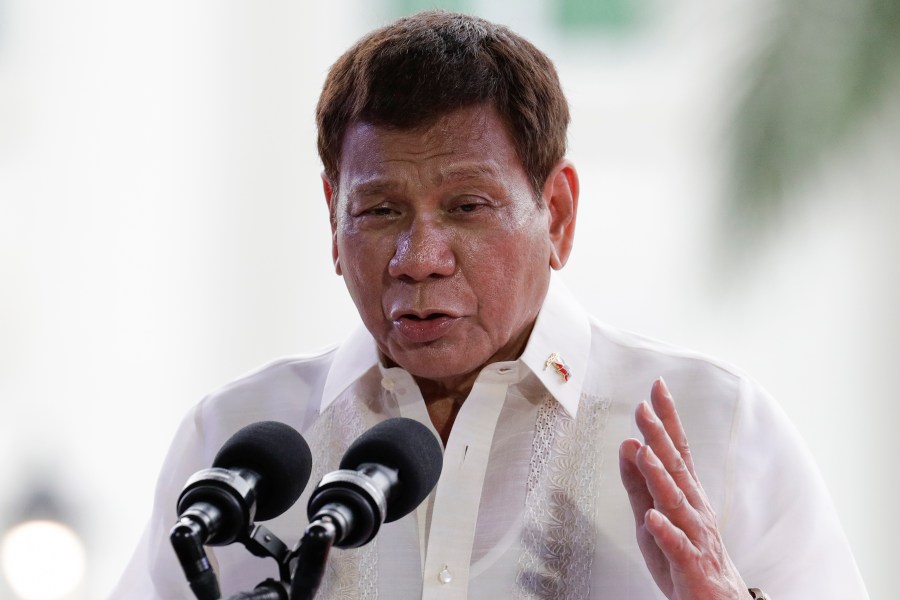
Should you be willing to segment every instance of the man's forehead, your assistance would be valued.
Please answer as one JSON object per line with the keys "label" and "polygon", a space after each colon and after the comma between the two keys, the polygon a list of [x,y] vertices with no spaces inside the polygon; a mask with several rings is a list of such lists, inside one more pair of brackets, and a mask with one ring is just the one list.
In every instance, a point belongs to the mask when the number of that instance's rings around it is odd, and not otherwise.
{"label": "man's forehead", "polygon": [[435,119],[412,127],[401,127],[393,124],[369,121],[361,119],[348,125],[344,137],[343,152],[348,151],[347,143],[387,144],[398,139],[406,141],[418,141],[424,144],[440,143],[458,137],[464,137],[468,139],[481,139],[493,120],[502,125],[501,119],[490,105],[477,105],[442,114]]}
{"label": "man's forehead", "polygon": [[[462,162],[442,165],[429,173],[428,183],[439,186],[470,181],[475,182],[485,180],[494,181],[502,178],[503,172],[495,162],[482,162],[467,160]],[[410,183],[410,179],[400,172],[387,170],[373,170],[347,173],[346,190],[348,194],[359,196],[376,195],[403,189]]]}
{"label": "man's forehead", "polygon": [[341,184],[348,193],[374,193],[405,184],[408,170],[419,176],[427,174],[427,182],[438,185],[468,179],[498,179],[510,166],[509,161],[517,156],[506,128],[491,106],[461,109],[445,115],[429,125],[415,128],[401,128],[361,121],[356,122],[347,130],[342,151]]}

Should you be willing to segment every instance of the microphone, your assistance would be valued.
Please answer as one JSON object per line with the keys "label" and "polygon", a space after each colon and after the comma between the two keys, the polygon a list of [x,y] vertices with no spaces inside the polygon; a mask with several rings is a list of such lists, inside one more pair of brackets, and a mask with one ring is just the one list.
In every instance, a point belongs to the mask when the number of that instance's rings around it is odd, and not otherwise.
{"label": "microphone", "polygon": [[349,447],[341,461],[339,470],[325,475],[311,496],[307,507],[311,525],[325,519],[335,528],[334,545],[340,548],[360,547],[373,539],[383,522],[392,522],[408,514],[424,500],[435,486],[440,476],[443,462],[442,448],[435,435],[424,425],[410,418],[392,418],[378,424],[363,434]]}
{"label": "microphone", "polygon": [[267,520],[280,515],[296,502],[307,483],[311,472],[311,452],[306,442],[298,432],[286,424],[272,421],[261,421],[246,426],[229,438],[216,455],[212,468],[199,471],[190,477],[177,501],[178,521],[171,531],[170,540],[191,586],[198,598],[219,599],[218,583],[202,545],[226,545],[248,536],[248,530],[254,519]]}

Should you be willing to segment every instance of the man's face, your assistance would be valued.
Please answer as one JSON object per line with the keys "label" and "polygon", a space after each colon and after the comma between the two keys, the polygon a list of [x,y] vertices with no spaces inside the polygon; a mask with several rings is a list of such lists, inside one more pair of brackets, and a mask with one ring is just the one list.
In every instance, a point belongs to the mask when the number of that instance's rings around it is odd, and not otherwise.
{"label": "man's face", "polygon": [[560,268],[568,256],[574,225],[574,198],[569,209],[558,207],[558,188],[571,186],[577,198],[577,183],[572,166],[563,160],[548,180],[540,203],[536,202],[531,186],[501,119],[490,106],[480,106],[453,111],[425,129],[401,130],[360,123],[350,126],[344,139],[339,183],[334,193],[326,180],[326,196],[333,214],[333,252],[336,270],[342,276],[368,330],[374,337],[382,354],[417,377],[450,384],[470,376],[488,363],[516,358],[523,349],[546,292],[551,267]]}

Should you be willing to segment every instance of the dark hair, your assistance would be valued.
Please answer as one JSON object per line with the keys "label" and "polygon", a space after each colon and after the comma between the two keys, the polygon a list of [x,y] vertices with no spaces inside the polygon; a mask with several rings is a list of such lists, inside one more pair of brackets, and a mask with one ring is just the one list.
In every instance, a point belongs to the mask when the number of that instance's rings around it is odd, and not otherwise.
{"label": "dark hair", "polygon": [[476,17],[444,11],[425,11],[399,20],[364,37],[340,57],[330,69],[317,107],[318,149],[328,180],[337,187],[343,139],[348,127],[357,122],[407,129],[430,125],[441,116],[461,108],[484,103],[492,104],[506,124],[520,160],[539,199],[548,174],[565,153],[569,111],[554,65],[539,49],[507,28]]}

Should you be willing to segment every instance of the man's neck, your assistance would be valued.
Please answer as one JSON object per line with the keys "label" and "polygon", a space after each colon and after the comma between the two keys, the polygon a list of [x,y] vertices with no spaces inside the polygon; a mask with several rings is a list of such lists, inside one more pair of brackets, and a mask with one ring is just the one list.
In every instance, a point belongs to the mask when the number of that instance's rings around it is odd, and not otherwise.
{"label": "man's neck", "polygon": [[446,447],[447,442],[456,417],[462,405],[468,396],[477,377],[477,373],[468,377],[466,381],[455,382],[451,385],[441,382],[420,378],[415,378],[419,387],[431,420]]}

